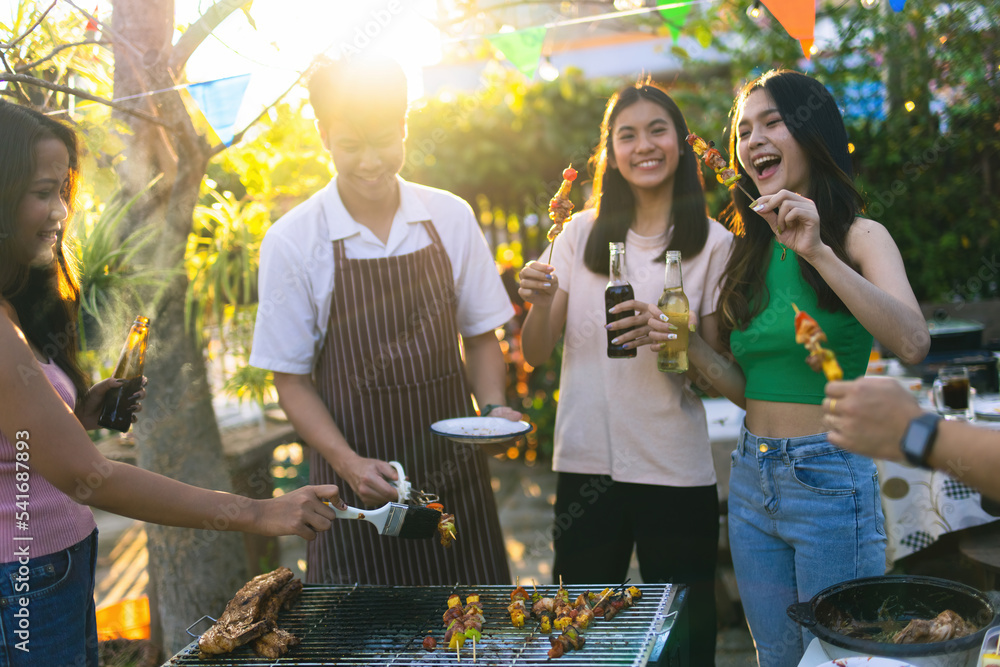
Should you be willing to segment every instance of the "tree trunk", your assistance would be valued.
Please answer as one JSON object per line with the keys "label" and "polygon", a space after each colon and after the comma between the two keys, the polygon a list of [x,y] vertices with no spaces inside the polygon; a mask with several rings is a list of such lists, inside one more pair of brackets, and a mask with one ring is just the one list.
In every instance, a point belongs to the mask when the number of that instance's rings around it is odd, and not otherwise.
{"label": "tree trunk", "polygon": [[[231,487],[201,350],[184,329],[185,296],[188,283],[185,272],[179,271],[151,299],[151,344],[145,372],[149,380],[144,410],[135,426],[139,466],[197,486],[228,491]],[[139,191],[157,176],[161,179],[130,212],[128,228],[153,228],[160,236],[148,261],[160,268],[181,268],[200,186],[209,158],[209,146],[195,131],[177,91],[138,97],[127,102],[163,121],[161,126],[116,112],[117,117],[129,125],[133,134],[123,136],[125,160],[118,167],[126,198]],[[151,582],[156,592],[164,650],[172,654],[191,641],[184,629],[205,614],[216,616],[247,578],[245,551],[241,535],[226,531],[231,517],[218,515],[203,531],[147,525]],[[171,0],[115,0],[112,22],[115,56],[114,98],[170,89],[179,82],[181,73],[168,70],[175,9]]]}

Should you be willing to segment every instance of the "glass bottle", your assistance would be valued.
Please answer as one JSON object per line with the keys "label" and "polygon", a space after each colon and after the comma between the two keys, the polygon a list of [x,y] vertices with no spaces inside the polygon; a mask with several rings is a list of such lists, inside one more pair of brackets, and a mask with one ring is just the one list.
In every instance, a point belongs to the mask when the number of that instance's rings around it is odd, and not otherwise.
{"label": "glass bottle", "polygon": [[143,370],[149,334],[149,319],[143,316],[138,316],[132,325],[112,377],[127,380],[124,384],[107,392],[103,402],[101,414],[98,421],[100,426],[125,433],[129,430],[132,422],[132,409],[136,402],[132,398],[141,388]]}
{"label": "glass bottle", "polygon": [[[634,299],[634,291],[627,279],[625,260],[625,244],[621,242],[610,242],[609,246],[610,256],[610,276],[605,292],[605,310],[607,323],[609,324],[634,315],[633,311],[614,313],[608,312],[612,307],[622,302]],[[623,344],[613,344],[612,340],[622,335],[631,329],[623,330],[607,330],[607,357],[612,358],[632,358],[637,356],[637,349],[625,349]]]}
{"label": "glass bottle", "polygon": [[681,263],[681,252],[670,250],[666,252],[665,287],[657,305],[668,318],[670,323],[677,326],[675,339],[666,341],[664,347],[658,352],[657,365],[659,370],[665,372],[682,373],[688,371],[688,344],[689,302],[683,291]]}

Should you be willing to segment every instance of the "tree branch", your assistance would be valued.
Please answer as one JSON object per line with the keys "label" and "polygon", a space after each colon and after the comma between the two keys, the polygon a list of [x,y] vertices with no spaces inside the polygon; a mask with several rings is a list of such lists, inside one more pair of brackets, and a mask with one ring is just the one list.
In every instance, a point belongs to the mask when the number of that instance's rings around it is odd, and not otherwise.
{"label": "tree branch", "polygon": [[12,40],[11,42],[7,43],[0,42],[0,48],[4,49],[8,49],[13,47],[33,31],[45,19],[47,15],[54,7],[58,0],[53,0],[49,7],[40,15],[36,22],[23,33]]}
{"label": "tree branch", "polygon": [[235,11],[248,4],[250,0],[219,0],[208,9],[194,24],[190,25],[174,46],[169,66],[174,73],[182,71],[191,55],[214,30],[221,23]]}
{"label": "tree branch", "polygon": [[112,43],[105,40],[99,40],[91,39],[78,42],[63,44],[56,46],[52,51],[42,58],[34,62],[25,64],[13,70],[18,73],[22,73],[30,70],[51,59],[60,52],[67,49],[79,46],[83,46],[92,44],[96,45],[105,46]]}
{"label": "tree branch", "polygon": [[137,47],[128,40],[113,30],[112,27],[98,20],[98,18],[92,15],[78,5],[72,0],[61,0],[70,5],[86,18],[98,25],[101,29],[102,34],[108,34],[114,39],[115,43],[122,45],[131,51],[133,54],[141,59],[142,54]]}
{"label": "tree branch", "polygon": [[26,75],[18,74],[0,73],[0,81],[10,81],[32,85],[67,94],[80,98],[96,102],[162,127],[169,127],[166,123],[155,117],[145,113],[78,89],[54,83]]}

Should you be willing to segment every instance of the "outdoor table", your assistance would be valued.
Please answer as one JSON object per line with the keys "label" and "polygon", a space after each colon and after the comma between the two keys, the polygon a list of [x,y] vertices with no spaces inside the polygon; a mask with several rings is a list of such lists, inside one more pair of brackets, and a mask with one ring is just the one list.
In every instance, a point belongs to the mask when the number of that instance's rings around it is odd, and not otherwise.
{"label": "outdoor table", "polygon": [[[944,534],[993,522],[999,518],[984,511],[981,505],[981,494],[958,479],[961,471],[931,471],[900,463],[880,460],[875,462],[878,468],[887,537],[887,564],[890,568],[894,562],[933,544]],[[977,420],[975,426],[1000,430],[1000,421]],[[930,411],[933,407],[922,395],[921,406]]]}

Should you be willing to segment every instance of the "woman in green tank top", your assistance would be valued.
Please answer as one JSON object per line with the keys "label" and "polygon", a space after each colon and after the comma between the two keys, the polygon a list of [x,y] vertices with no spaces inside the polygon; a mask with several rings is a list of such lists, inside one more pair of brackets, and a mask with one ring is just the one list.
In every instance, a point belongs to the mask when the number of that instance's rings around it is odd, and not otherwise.
{"label": "woman in green tank top", "polygon": [[[806,350],[794,342],[794,304],[810,313],[825,331],[848,379],[864,374],[873,337],[907,364],[918,363],[929,349],[929,332],[906,276],[900,253],[885,227],[862,216],[863,201],[853,182],[846,130],[833,97],[820,82],[805,75],[785,70],[768,72],[747,84],[734,101],[729,149],[751,198],[737,188],[726,214],[736,236],[721,293],[718,321],[706,322],[690,341],[689,360],[708,386],[746,409],[746,418],[732,462],[729,503],[729,537],[740,594],[762,666],[796,666],[812,636],[787,618],[786,607],[843,580],[885,574],[885,537],[876,470],[873,460],[835,448],[824,433],[822,407],[825,379],[805,364]],[[670,327],[651,308],[651,339],[664,340]]]}

